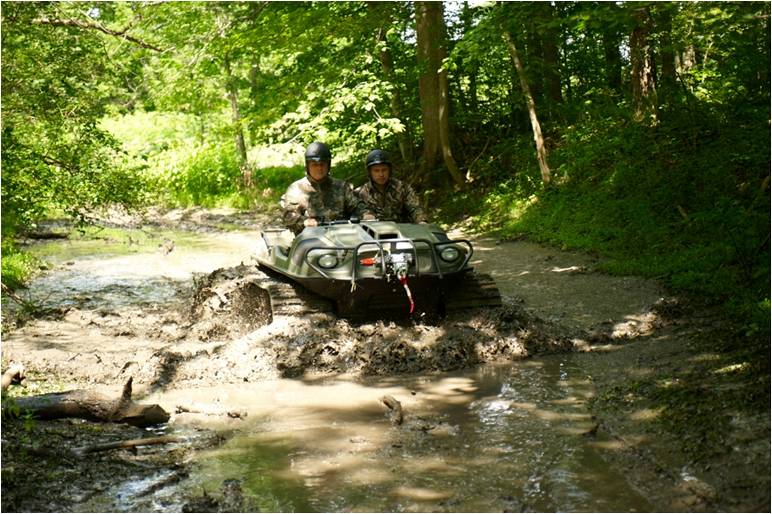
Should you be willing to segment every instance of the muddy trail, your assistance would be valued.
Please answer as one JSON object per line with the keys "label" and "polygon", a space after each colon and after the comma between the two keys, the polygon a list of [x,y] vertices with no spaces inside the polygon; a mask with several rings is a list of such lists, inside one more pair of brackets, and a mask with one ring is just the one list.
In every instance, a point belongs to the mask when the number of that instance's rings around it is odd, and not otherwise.
{"label": "muddy trail", "polygon": [[[4,297],[3,363],[22,362],[28,371],[27,389],[11,386],[12,396],[81,387],[115,392],[131,376],[137,397],[157,402],[173,413],[182,404],[208,403],[221,412],[245,412],[245,418],[177,413],[161,432],[183,433],[191,442],[165,449],[114,452],[83,461],[64,460],[53,465],[52,493],[37,493],[35,472],[47,471],[10,453],[31,448],[34,455],[51,455],[57,445],[76,446],[88,441],[134,437],[140,429],[69,421],[39,423],[20,432],[25,436],[3,444],[3,510],[81,511],[372,510],[602,510],[769,511],[769,412],[737,407],[730,394],[708,395],[674,427],[662,422],[666,408],[637,384],[705,378],[696,390],[704,392],[714,385],[709,377],[720,376],[722,390],[769,395],[768,383],[750,383],[742,365],[718,376],[714,370],[727,368],[721,355],[732,327],[710,310],[671,297],[655,282],[633,277],[615,277],[596,272],[599,261],[591,256],[548,248],[528,242],[475,237],[474,269],[492,275],[502,294],[503,306],[452,314],[446,318],[349,321],[324,312],[300,317],[270,315],[266,298],[246,277],[261,275],[251,258],[260,227],[274,223],[275,217],[216,210],[186,210],[151,214],[143,218],[111,215],[103,225],[120,229],[102,237],[29,244],[52,264],[25,292],[26,311]],[[420,401],[422,384],[457,376],[470,381],[467,371],[505,365],[500,378],[532,373],[514,363],[527,363],[581,377],[581,390],[564,401],[581,404],[583,413],[564,417],[579,425],[563,428],[601,451],[603,463],[619,471],[619,490],[642,499],[629,503],[559,502],[557,493],[544,501],[524,484],[522,495],[480,492],[481,498],[449,500],[403,484],[382,492],[412,498],[414,503],[358,503],[349,496],[344,500],[326,499],[324,494],[291,503],[256,499],[255,486],[243,493],[244,475],[205,470],[200,458],[212,447],[244,444],[237,434],[253,434],[256,429],[243,419],[294,418],[293,431],[316,426],[307,417],[320,409],[357,408],[357,383],[401,397],[409,412],[426,412],[408,422],[397,443],[379,433],[343,432],[323,441],[346,439],[348,452],[382,439],[383,448],[411,448],[413,457],[427,450],[413,439],[464,425],[447,423],[450,410],[435,410]],[[727,421],[706,433],[705,410]],[[274,420],[259,427],[270,434],[285,433],[285,426]],[[361,450],[363,460],[384,460],[383,449]],[[360,409],[370,417],[379,397],[368,397]],[[307,409],[300,418],[284,404],[287,398]],[[319,490],[345,489],[347,484],[332,481],[318,486]],[[457,387],[448,389],[436,403],[459,394]],[[310,388],[299,396],[293,391],[299,380]],[[527,404],[507,396],[508,410]],[[315,459],[315,474],[321,462],[336,460],[325,454]],[[190,477],[219,476],[214,485]],[[324,408],[336,386],[339,400]],[[482,396],[465,400],[469,406],[487,400]],[[492,386],[502,398],[506,387]]]}

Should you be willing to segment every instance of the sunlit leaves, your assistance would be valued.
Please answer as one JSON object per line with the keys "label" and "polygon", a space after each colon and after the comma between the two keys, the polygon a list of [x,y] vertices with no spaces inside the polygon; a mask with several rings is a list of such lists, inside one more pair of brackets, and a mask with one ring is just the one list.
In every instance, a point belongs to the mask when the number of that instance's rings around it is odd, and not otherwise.
{"label": "sunlit leaves", "polygon": [[115,141],[97,127],[96,120],[106,112],[105,108],[120,86],[122,75],[110,69],[109,54],[102,32],[64,24],[53,24],[50,20],[73,20],[82,22],[86,16],[81,4],[5,3],[2,12],[2,69],[3,91],[2,114],[3,222],[5,227],[32,222],[50,207],[56,207],[76,216],[82,216],[87,208],[113,201],[135,202],[141,190],[141,183],[133,178],[116,146]]}

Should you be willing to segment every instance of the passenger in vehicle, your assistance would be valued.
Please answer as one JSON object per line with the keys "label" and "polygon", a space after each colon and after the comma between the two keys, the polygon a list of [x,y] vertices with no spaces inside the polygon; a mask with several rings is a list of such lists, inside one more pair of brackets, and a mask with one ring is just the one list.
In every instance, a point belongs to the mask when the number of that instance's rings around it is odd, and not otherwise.
{"label": "passenger in vehicle", "polygon": [[356,189],[356,193],[363,202],[368,210],[373,213],[378,220],[408,223],[425,223],[427,219],[415,193],[411,187],[406,183],[391,177],[392,163],[388,153],[379,149],[371,151],[367,156],[365,164],[368,175],[368,181],[360,187]]}

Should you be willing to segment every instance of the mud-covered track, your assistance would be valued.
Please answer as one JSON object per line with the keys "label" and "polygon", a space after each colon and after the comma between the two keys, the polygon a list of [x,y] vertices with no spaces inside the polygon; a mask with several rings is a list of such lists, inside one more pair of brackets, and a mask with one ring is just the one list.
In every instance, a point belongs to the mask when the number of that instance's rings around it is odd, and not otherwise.
{"label": "mud-covered track", "polygon": [[446,312],[451,312],[482,307],[495,307],[501,305],[501,296],[498,288],[491,275],[472,272],[468,272],[460,279],[455,281],[449,289],[445,297],[444,306]]}
{"label": "mud-covered track", "polygon": [[333,312],[333,305],[330,301],[320,297],[297,284],[287,283],[266,275],[266,277],[253,279],[254,283],[269,293],[271,310],[274,316],[279,315],[299,316],[316,313],[328,313]]}

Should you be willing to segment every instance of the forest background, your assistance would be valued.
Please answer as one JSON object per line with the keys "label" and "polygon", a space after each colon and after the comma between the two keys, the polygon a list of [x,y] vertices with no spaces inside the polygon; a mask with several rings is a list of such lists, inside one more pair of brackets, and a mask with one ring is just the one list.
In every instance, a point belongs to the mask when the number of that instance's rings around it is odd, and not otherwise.
{"label": "forest background", "polygon": [[435,220],[450,224],[464,219],[469,228],[591,252],[601,257],[605,272],[658,278],[674,292],[722,308],[768,361],[770,320],[770,2],[2,2],[2,280],[4,293],[22,286],[38,266],[15,242],[43,219],[65,215],[85,224],[99,207],[120,204],[134,209],[149,206],[229,206],[244,209],[274,208],[287,185],[302,176],[302,149],[312,141],[323,140],[333,148],[333,173],[358,185],[365,180],[364,155],[377,146],[393,154],[396,176],[414,184]]}

